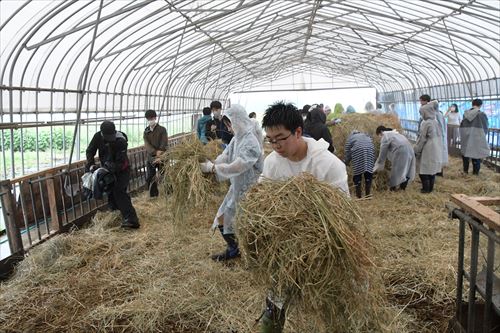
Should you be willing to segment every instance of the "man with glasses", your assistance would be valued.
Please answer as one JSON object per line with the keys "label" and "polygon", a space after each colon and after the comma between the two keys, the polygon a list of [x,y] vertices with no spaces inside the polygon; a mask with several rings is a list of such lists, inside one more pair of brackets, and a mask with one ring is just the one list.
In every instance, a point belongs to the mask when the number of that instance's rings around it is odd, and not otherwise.
{"label": "man with glasses", "polygon": [[[261,180],[282,180],[307,172],[315,176],[318,180],[326,182],[339,189],[349,196],[346,167],[344,163],[328,150],[329,144],[322,139],[318,140],[302,136],[304,124],[301,114],[293,104],[281,102],[277,102],[269,107],[266,111],[262,122],[262,126],[266,132],[266,141],[272,145],[274,151],[265,158]],[[286,300],[286,295],[270,295],[266,299],[266,308],[263,315],[261,329],[261,333],[281,333],[285,324]]]}

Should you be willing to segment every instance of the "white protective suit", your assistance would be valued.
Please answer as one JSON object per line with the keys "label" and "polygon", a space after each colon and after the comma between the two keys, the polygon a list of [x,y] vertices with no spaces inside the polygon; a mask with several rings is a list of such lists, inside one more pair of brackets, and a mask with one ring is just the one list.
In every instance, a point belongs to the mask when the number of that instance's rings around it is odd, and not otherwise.
{"label": "white protective suit", "polygon": [[234,132],[234,137],[220,156],[216,157],[214,170],[219,180],[230,180],[231,185],[218,211],[214,220],[214,228],[219,224],[219,218],[224,214],[224,234],[235,234],[234,219],[238,203],[243,194],[257,181],[262,170],[263,162],[263,155],[254,130],[255,126],[253,122],[248,116],[244,108],[237,104],[226,110],[225,115],[230,119],[232,128]]}
{"label": "white protective suit", "polygon": [[342,161],[328,150],[329,144],[322,139],[317,141],[312,138],[302,137],[307,145],[307,154],[305,158],[298,162],[294,162],[280,155],[274,151],[265,158],[264,163],[264,169],[262,175],[262,180],[266,179],[277,180],[283,180],[297,175],[304,172],[308,172],[321,181],[329,183],[333,186],[340,189],[349,196],[346,167]]}
{"label": "white protective suit", "polygon": [[374,172],[385,169],[385,162],[387,158],[391,162],[390,187],[396,187],[407,180],[412,182],[415,177],[416,169],[415,156],[413,148],[409,141],[401,134],[394,130],[392,131],[387,131],[383,132],[383,136],[381,141],[379,157],[375,163]]}
{"label": "white protective suit", "polygon": [[264,137],[262,128],[261,123],[257,120],[253,118],[250,118],[254,126],[254,131],[257,138],[259,142],[260,147],[262,151],[262,153],[264,153],[263,149]]}

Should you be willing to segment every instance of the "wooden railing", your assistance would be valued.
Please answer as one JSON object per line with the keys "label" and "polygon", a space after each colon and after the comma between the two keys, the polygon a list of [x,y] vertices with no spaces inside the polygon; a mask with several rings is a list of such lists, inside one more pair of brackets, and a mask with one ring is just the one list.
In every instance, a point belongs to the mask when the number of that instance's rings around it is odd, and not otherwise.
{"label": "wooden railing", "polygon": [[[86,161],[82,160],[71,164],[69,168],[65,165],[45,170],[13,179],[0,181],[0,199],[10,251],[10,255],[0,258],[0,277],[11,269],[13,263],[23,258],[25,253],[38,244],[58,233],[67,231],[74,226],[79,226],[90,219],[97,210],[107,205],[107,200],[88,199],[83,194],[81,180],[84,170]],[[147,154],[144,146],[128,149],[131,173],[128,192],[135,192],[143,189],[146,183]],[[184,137],[191,134],[179,134],[169,139],[169,146],[177,145]]]}

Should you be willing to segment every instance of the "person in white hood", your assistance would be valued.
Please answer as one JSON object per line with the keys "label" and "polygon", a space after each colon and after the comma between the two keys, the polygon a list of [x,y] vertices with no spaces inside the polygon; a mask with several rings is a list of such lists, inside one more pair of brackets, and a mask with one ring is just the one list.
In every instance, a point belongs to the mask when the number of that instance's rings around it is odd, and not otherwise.
{"label": "person in white hood", "polygon": [[223,252],[212,256],[213,261],[224,261],[238,257],[240,254],[235,234],[235,228],[234,221],[239,201],[246,191],[257,181],[262,170],[263,156],[262,151],[254,130],[254,125],[241,105],[236,104],[225,111],[225,117],[229,118],[231,129],[234,135],[226,149],[218,156],[214,162],[208,161],[204,162],[200,165],[202,172],[209,173],[215,173],[218,180],[230,180],[231,185],[218,211],[214,220],[213,229],[218,228],[227,244],[227,249]]}
{"label": "person in white hood", "polygon": [[479,99],[474,99],[472,102],[472,109],[465,111],[463,119],[460,125],[461,150],[463,161],[463,170],[465,174],[468,174],[469,166],[469,160],[472,159],[473,171],[474,176],[479,174],[481,159],[490,155],[490,148],[486,138],[488,131],[488,119],[485,113],[480,110],[483,102]]}
{"label": "person in white hood", "polygon": [[[318,180],[326,182],[339,189],[349,196],[346,167],[344,163],[328,150],[329,144],[322,139],[317,141],[312,138],[302,137],[304,123],[300,111],[291,103],[277,102],[269,107],[266,111],[261,125],[266,130],[266,141],[272,145],[274,151],[269,154],[264,161],[263,171],[259,181],[272,180],[282,180],[307,172],[315,176]],[[266,308],[262,316],[261,333],[276,332],[282,332],[285,321],[286,308],[285,303],[286,295],[274,295],[270,293],[266,300]]]}
{"label": "person in white hood", "polygon": [[272,146],[274,151],[265,158],[262,177],[274,180],[282,180],[306,172],[310,173],[319,180],[329,183],[333,186],[339,188],[349,196],[346,167],[344,163],[333,154],[328,151],[329,144],[322,139],[317,141],[312,138],[303,137],[303,119],[296,107],[292,104],[287,104],[279,102],[272,105],[267,109],[262,123],[266,133],[266,139]]}

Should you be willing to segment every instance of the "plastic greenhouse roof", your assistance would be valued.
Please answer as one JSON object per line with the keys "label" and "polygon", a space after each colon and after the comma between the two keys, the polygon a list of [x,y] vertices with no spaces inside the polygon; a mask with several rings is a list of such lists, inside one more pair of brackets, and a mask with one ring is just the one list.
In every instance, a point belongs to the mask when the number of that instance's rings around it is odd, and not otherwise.
{"label": "plastic greenhouse roof", "polygon": [[264,85],[269,81],[287,78],[293,73],[309,73],[326,79],[334,86],[373,86],[382,91],[393,91],[438,85],[500,78],[500,1],[494,0],[420,0],[319,0],[315,1],[293,0],[218,0],[214,1],[160,0],[69,1],[0,1],[0,84],[5,86],[76,90],[80,89],[89,59],[88,90],[104,92],[188,96],[220,95],[232,90],[250,89]]}

